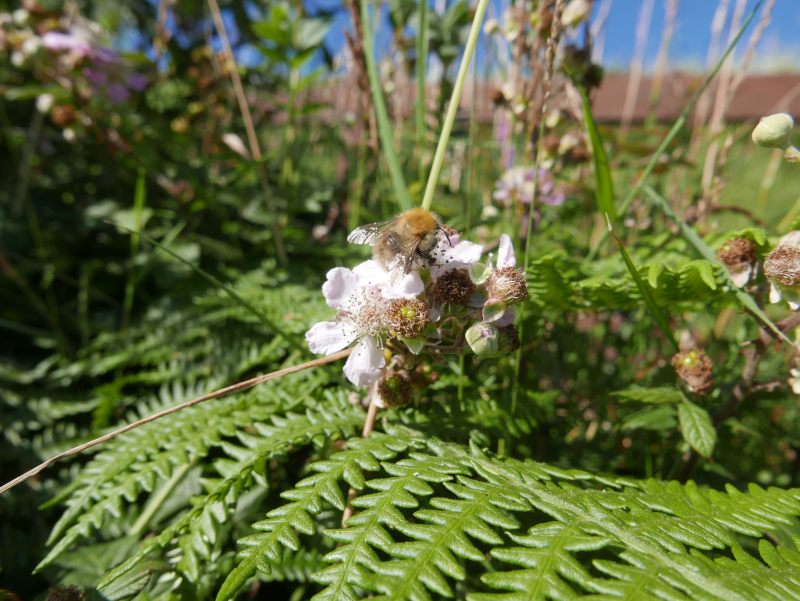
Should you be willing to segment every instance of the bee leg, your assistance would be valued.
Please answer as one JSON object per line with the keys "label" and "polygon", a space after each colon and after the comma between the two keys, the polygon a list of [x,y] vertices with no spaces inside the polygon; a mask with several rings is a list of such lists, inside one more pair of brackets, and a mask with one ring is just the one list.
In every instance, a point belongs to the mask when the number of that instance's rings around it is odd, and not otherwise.
{"label": "bee leg", "polygon": [[429,254],[420,250],[416,250],[417,254],[424,258],[427,262],[431,264],[434,263],[434,258]]}

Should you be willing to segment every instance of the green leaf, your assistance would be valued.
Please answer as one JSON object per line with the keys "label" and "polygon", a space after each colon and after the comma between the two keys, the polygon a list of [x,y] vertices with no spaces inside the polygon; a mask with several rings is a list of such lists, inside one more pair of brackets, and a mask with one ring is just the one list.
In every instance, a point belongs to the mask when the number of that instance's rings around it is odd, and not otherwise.
{"label": "green leaf", "polygon": [[674,388],[660,387],[662,388],[654,388],[638,390],[630,390],[615,392],[611,395],[623,402],[638,402],[652,404],[664,404],[681,402],[685,398],[682,392]]}
{"label": "green leaf", "polygon": [[707,458],[711,456],[717,439],[717,435],[710,416],[706,410],[686,399],[678,406],[678,414],[684,439],[702,456]]}
{"label": "green leaf", "polygon": [[583,89],[575,79],[568,67],[564,64],[564,69],[573,81],[581,96],[584,121],[589,139],[595,174],[595,194],[598,210],[601,215],[607,214],[612,221],[616,220],[613,185],[608,159],[595,121],[592,114],[591,105]]}
{"label": "green leaf", "polygon": [[663,405],[655,407],[649,407],[641,410],[629,416],[622,421],[621,430],[630,430],[642,428],[662,432],[674,428],[678,423],[676,419],[676,409],[671,405]]}

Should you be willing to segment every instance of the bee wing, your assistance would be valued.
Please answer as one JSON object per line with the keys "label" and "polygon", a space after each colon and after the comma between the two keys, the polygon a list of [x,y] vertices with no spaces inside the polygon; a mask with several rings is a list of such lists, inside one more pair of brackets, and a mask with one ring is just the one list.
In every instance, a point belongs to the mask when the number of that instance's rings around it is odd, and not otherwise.
{"label": "bee wing", "polygon": [[415,237],[398,251],[392,263],[388,265],[388,269],[391,275],[391,282],[394,286],[401,281],[405,275],[409,274],[413,265],[419,245],[420,245],[424,236],[420,235]]}
{"label": "bee wing", "polygon": [[395,219],[372,223],[361,226],[353,230],[348,236],[347,241],[354,244],[368,244],[374,246],[378,241],[381,234]]}

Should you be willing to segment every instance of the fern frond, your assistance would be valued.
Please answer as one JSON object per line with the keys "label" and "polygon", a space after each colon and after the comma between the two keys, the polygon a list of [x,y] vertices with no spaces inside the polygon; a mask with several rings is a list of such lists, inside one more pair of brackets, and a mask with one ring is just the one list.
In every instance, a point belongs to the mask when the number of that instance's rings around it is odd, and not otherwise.
{"label": "fern frond", "polygon": [[253,528],[265,532],[240,539],[237,543],[245,548],[238,554],[242,561],[228,576],[217,597],[218,601],[230,600],[250,577],[258,571],[270,575],[272,566],[282,564],[283,547],[296,551],[301,547],[297,532],[308,535],[314,534],[315,526],[309,514],[318,514],[322,508],[322,500],[326,501],[342,512],[345,508],[345,501],[338,483],[342,479],[355,489],[363,489],[366,481],[361,470],[376,471],[380,469],[379,460],[389,460],[412,445],[420,445],[422,441],[412,438],[392,437],[375,432],[367,439],[348,439],[349,449],[332,455],[329,460],[315,462],[310,467],[319,473],[300,481],[293,490],[283,492],[280,497],[294,501],[270,512],[266,520],[253,524]]}
{"label": "fern frond", "polygon": [[[380,591],[384,587],[374,575],[363,569],[378,570],[381,563],[373,547],[388,552],[397,545],[384,526],[394,529],[402,529],[410,526],[400,509],[417,507],[419,503],[416,497],[432,495],[434,491],[428,483],[441,483],[451,481],[454,475],[467,473],[465,469],[456,463],[428,455],[413,453],[411,458],[392,464],[384,462],[381,467],[394,477],[371,480],[366,485],[381,492],[357,497],[353,502],[353,506],[367,509],[349,518],[346,529],[325,530],[325,534],[344,545],[324,557],[325,561],[338,563],[312,576],[312,580],[329,586],[316,596],[316,600],[359,599],[352,586]],[[454,561],[448,549],[441,549],[443,556],[436,556],[436,561],[444,561],[447,565],[443,569],[451,573]],[[432,575],[435,579],[438,574],[438,567],[425,565],[425,576]],[[400,580],[395,573],[393,582]]]}
{"label": "fern frond", "polygon": [[[173,465],[206,454],[212,446],[219,446],[230,459],[218,459],[213,466],[222,479],[207,481],[209,492],[183,517],[162,531],[160,536],[148,539],[139,552],[124,564],[129,567],[156,548],[168,545],[173,537],[198,520],[204,520],[201,530],[204,536],[213,536],[214,526],[224,519],[246,480],[260,462],[283,452],[292,445],[306,443],[319,434],[330,437],[352,432],[363,420],[363,413],[351,406],[322,409],[301,414],[288,412],[281,415],[274,415],[275,406],[258,406],[258,398],[265,393],[263,389],[254,394],[227,398],[225,403],[194,406],[198,411],[176,413],[164,424],[153,422],[154,428],[145,427],[131,431],[137,435],[116,444],[115,452],[107,452],[92,462],[96,468],[84,470],[88,473],[85,486],[75,493],[73,506],[83,506],[82,512],[70,510],[51,540],[56,540],[64,533],[56,545],[36,569],[39,570],[53,562],[59,555],[80,538],[89,536],[93,528],[101,527],[107,512],[117,515],[121,514],[122,500],[134,501],[140,490],[152,491],[162,470],[167,478]],[[133,453],[142,456],[142,470],[122,474]],[[236,435],[242,445],[234,445],[221,438]],[[79,514],[76,524],[65,531],[69,519]],[[243,431],[245,425],[253,427],[258,434],[248,434]],[[123,571],[113,571],[104,582],[112,582],[111,574],[119,574]],[[270,419],[274,425],[259,423]],[[101,501],[92,504],[96,495]]]}

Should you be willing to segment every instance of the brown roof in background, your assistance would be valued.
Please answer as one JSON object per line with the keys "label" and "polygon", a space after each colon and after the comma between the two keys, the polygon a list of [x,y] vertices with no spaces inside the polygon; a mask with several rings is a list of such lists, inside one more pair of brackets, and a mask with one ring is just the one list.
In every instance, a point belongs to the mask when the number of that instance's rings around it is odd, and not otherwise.
{"label": "brown roof in background", "polygon": [[[778,112],[786,112],[800,117],[800,73],[752,75],[745,77],[732,99],[725,116],[727,121],[737,121],[756,120],[763,116]],[[656,106],[656,118],[660,121],[674,121],[685,109],[693,95],[705,79],[705,75],[674,74],[665,77],[659,101]],[[628,74],[608,74],[603,80],[593,100],[593,113],[596,120],[604,122],[620,122],[628,85]],[[633,121],[642,121],[648,116],[651,78],[642,78],[635,105]]]}
{"label": "brown roof in background", "polygon": [[[800,73],[746,76],[734,95],[725,115],[727,121],[757,121],[760,117],[778,112],[787,112],[800,118]],[[705,75],[679,74],[668,74],[663,81],[660,98],[656,106],[656,119],[662,122],[671,122],[679,117],[705,79]],[[319,116],[327,122],[338,120],[348,113],[358,114],[360,110],[358,89],[348,77],[329,81],[311,91],[311,101],[328,105]],[[613,123],[621,120],[628,84],[628,74],[607,74],[594,95],[592,105],[595,119],[600,122]],[[416,85],[407,79],[397,83],[396,89],[385,97],[391,113],[409,116],[413,114],[416,97]],[[495,108],[491,100],[493,93],[502,85],[501,81],[487,83],[479,81],[476,91],[478,121],[485,123],[491,122],[495,115]],[[632,118],[634,122],[642,122],[648,116],[651,78],[642,77]],[[562,77],[554,81],[553,96],[549,104],[550,108],[568,108],[574,104],[577,96],[569,100],[564,90],[566,80]],[[468,83],[461,98],[459,116],[467,119],[472,102],[471,93],[472,86]],[[439,87],[431,85],[427,90],[426,101],[429,111],[435,111]],[[287,118],[281,110],[271,116],[273,121],[282,122]],[[713,105],[715,90],[715,81],[709,88]]]}

